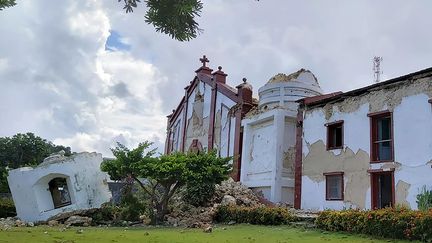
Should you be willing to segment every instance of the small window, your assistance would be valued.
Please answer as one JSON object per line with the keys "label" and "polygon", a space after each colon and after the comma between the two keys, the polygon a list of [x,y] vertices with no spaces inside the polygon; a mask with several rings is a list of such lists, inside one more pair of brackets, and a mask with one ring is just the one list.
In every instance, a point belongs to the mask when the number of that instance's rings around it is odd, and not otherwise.
{"label": "small window", "polygon": [[371,161],[374,162],[393,161],[393,147],[392,116],[390,112],[383,112],[381,113],[373,114],[369,115],[371,120]]}
{"label": "small window", "polygon": [[338,122],[334,122],[326,124],[327,128],[327,150],[338,149],[344,148],[343,147],[343,121],[336,121]]}
{"label": "small window", "polygon": [[344,195],[343,193],[344,189],[343,180],[343,172],[334,172],[332,173],[324,173],[324,174],[326,178],[326,200],[343,200]]}

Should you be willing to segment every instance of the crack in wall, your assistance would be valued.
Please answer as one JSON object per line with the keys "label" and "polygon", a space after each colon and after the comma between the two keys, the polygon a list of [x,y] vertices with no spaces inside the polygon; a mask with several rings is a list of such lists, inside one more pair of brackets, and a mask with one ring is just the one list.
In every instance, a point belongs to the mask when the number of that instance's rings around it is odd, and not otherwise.
{"label": "crack in wall", "polygon": [[365,204],[366,194],[370,186],[370,178],[367,171],[369,168],[370,162],[370,158],[368,153],[360,149],[355,153],[348,147],[342,151],[339,155],[336,155],[332,152],[326,150],[326,146],[322,140],[320,140],[310,145],[308,154],[303,159],[303,176],[306,176],[314,182],[320,182],[325,181],[325,177],[322,173],[333,172],[344,172],[345,189],[344,201],[352,204],[359,208],[365,208]]}
{"label": "crack in wall", "polygon": [[284,151],[283,168],[286,169],[287,169],[288,173],[287,174],[289,178],[294,178],[295,161],[296,149],[294,145],[293,147],[290,147],[285,153]]}

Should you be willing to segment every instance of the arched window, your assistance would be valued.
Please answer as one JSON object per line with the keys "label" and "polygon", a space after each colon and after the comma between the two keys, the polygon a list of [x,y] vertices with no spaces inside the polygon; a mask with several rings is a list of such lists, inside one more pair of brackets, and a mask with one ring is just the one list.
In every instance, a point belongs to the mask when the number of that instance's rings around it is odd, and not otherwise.
{"label": "arched window", "polygon": [[54,208],[58,208],[66,206],[71,204],[71,199],[67,183],[66,178],[62,178],[58,177],[49,181],[49,190],[50,190],[54,205]]}

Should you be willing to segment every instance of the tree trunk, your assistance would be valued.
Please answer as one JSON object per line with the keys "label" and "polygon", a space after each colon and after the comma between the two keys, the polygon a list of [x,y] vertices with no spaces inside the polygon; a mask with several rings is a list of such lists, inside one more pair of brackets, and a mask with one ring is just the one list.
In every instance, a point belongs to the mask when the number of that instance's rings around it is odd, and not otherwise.
{"label": "tree trunk", "polygon": [[156,224],[160,224],[164,222],[165,218],[165,216],[168,212],[168,205],[169,199],[167,198],[163,198],[161,202],[158,203],[158,205],[156,205],[156,209],[155,222]]}

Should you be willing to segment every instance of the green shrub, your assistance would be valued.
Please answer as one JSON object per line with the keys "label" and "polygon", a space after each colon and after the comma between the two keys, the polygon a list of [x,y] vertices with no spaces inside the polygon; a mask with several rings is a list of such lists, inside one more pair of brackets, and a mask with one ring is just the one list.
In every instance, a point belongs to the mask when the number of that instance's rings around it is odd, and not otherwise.
{"label": "green shrub", "polygon": [[370,211],[353,210],[333,211],[330,210],[321,212],[316,221],[316,226],[322,229],[332,231],[346,231],[355,233],[359,233],[382,237],[399,239],[418,240],[422,240],[428,242],[432,242],[432,228],[430,227],[432,224],[432,211],[415,211],[404,208],[397,207],[395,208],[388,208]]}
{"label": "green shrub", "polygon": [[12,217],[16,216],[16,211],[13,200],[8,198],[0,198],[0,218]]}
{"label": "green shrub", "polygon": [[427,186],[423,186],[419,194],[416,196],[417,200],[417,205],[419,210],[426,211],[432,208],[432,190],[429,190],[425,187]]}
{"label": "green shrub", "polygon": [[234,221],[237,223],[247,223],[261,225],[276,225],[287,224],[291,222],[297,221],[297,218],[289,212],[286,208],[274,207],[251,207],[229,206],[219,206],[216,211],[214,218],[215,222],[225,222]]}
{"label": "green shrub", "polygon": [[125,193],[122,197],[121,202],[119,206],[120,210],[120,216],[122,220],[131,221],[139,221],[140,219],[139,217],[146,212],[146,201],[142,200],[136,196],[132,193]]}
{"label": "green shrub", "polygon": [[108,203],[104,203],[101,207],[97,209],[98,210],[91,215],[90,215],[92,219],[92,223],[96,224],[100,224],[113,223],[114,225],[119,224],[123,221],[120,215],[121,209],[120,207],[109,202]]}
{"label": "green shrub", "polygon": [[184,192],[182,197],[185,202],[192,205],[197,206],[203,206],[207,204],[214,194],[215,190],[215,185],[212,183],[203,183],[197,182],[195,183],[189,183],[187,184]]}

